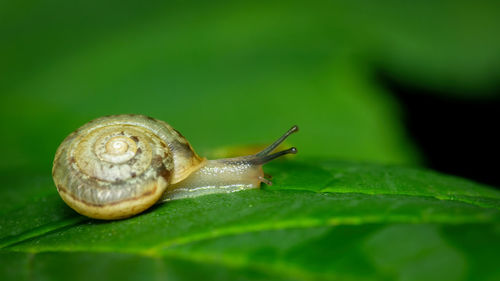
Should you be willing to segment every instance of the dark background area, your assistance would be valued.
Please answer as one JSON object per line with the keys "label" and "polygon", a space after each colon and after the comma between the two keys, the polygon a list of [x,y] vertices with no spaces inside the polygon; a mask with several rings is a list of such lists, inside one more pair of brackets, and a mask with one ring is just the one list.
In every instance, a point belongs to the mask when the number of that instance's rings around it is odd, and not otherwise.
{"label": "dark background area", "polygon": [[[468,178],[500,188],[500,183],[498,159],[500,158],[500,136],[498,129],[500,98],[471,99],[450,97],[449,93],[435,91],[399,80],[381,71],[378,76],[380,82],[397,98],[403,108],[405,125],[410,136],[416,143],[423,155],[426,165],[430,168],[446,173]],[[488,96],[500,96],[500,90],[496,93]],[[464,96],[474,96],[474,93],[469,93]]]}

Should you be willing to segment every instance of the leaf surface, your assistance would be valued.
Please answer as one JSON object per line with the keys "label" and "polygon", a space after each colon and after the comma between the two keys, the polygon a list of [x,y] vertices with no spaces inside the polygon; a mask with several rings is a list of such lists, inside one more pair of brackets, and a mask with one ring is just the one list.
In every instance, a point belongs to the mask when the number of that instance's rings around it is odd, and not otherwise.
{"label": "leaf surface", "polygon": [[[77,271],[79,278],[91,278],[100,274],[112,278],[121,278],[123,266],[131,272],[125,276],[127,280],[165,278],[172,280],[189,280],[208,275],[215,280],[222,278],[233,280],[381,280],[478,280],[498,277],[499,272],[494,263],[500,248],[500,195],[498,191],[469,181],[429,171],[405,167],[320,160],[274,162],[265,170],[274,176],[274,184],[260,189],[226,194],[217,194],[159,204],[139,216],[119,221],[105,222],[88,219],[77,215],[62,203],[49,180],[39,188],[25,188],[27,193],[43,194],[31,202],[22,202],[20,206],[2,210],[1,225],[2,244],[0,273],[5,277],[14,278],[66,279]],[[24,269],[19,271],[9,271],[12,266]]]}

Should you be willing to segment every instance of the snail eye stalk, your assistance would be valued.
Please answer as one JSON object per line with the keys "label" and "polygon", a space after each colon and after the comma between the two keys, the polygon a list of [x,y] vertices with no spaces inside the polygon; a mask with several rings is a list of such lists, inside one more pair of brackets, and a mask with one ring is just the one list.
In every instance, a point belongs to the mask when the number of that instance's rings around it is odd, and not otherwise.
{"label": "snail eye stalk", "polygon": [[296,154],[298,150],[294,147],[281,151],[271,154],[270,153],[275,149],[282,143],[293,133],[298,132],[299,129],[297,125],[294,125],[278,139],[259,153],[255,154],[251,161],[252,163],[257,164],[264,164],[269,162],[277,158],[287,154]]}

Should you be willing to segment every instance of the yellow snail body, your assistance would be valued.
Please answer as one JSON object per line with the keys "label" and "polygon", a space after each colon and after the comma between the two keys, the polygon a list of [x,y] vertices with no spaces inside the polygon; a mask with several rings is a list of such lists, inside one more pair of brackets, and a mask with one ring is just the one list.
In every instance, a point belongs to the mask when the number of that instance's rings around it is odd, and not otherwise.
{"label": "yellow snail body", "polygon": [[116,115],[98,118],[84,125],[68,136],[58,148],[55,156],[52,173],[55,184],[62,199],[72,208],[79,213],[92,218],[103,219],[122,219],[138,214],[158,202],[215,193],[231,192],[260,187],[261,182],[270,183],[264,176],[262,165],[282,155],[296,153],[296,148],[292,148],[272,154],[269,154],[292,133],[298,130],[296,125],[271,145],[257,154],[226,159],[208,160],[197,155],[189,143],[180,133],[165,122],[141,115]]}

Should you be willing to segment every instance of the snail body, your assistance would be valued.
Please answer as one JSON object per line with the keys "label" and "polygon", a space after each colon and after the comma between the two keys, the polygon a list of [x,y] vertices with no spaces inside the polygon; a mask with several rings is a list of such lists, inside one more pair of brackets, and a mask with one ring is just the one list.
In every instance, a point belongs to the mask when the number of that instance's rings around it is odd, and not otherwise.
{"label": "snail body", "polygon": [[268,182],[264,177],[262,165],[282,155],[297,152],[294,148],[270,154],[287,136],[297,130],[296,125],[269,147],[254,155],[223,159],[211,160],[198,156],[189,143],[180,133],[165,122],[142,115],[116,115],[98,118],[84,125],[69,135],[61,144],[56,153],[52,173],[55,184],[62,199],[77,212],[86,216],[99,219],[121,219],[135,215],[145,210],[157,202],[197,196],[213,193],[230,192],[259,187],[261,182]]}

